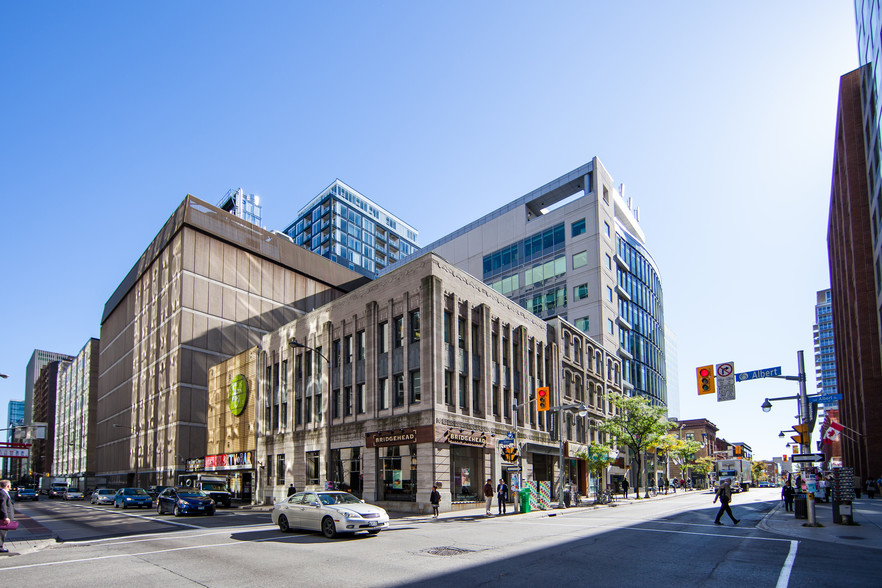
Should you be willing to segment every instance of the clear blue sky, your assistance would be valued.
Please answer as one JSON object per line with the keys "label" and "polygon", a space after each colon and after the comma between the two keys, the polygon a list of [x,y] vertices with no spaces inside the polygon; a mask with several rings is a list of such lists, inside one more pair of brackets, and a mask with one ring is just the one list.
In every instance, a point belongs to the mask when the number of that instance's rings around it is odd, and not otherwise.
{"label": "clear blue sky", "polygon": [[748,442],[761,458],[784,453],[776,433],[794,423],[795,403],[778,404],[768,415],[758,409],[763,397],[795,394],[795,383],[770,380],[739,384],[737,401],[720,404],[695,394],[694,367],[735,360],[736,372],[782,365],[786,374],[795,374],[797,349],[807,352],[810,391],[814,386],[812,327],[815,292],[829,286],[826,236],[838,78],[858,66],[852,1],[786,2],[598,2],[294,3],[288,2],[4,3],[0,10],[3,24],[0,167],[4,193],[0,303],[0,373],[0,417],[11,399],[23,399],[25,366],[34,348],[75,354],[98,331],[102,306],[187,192],[215,204],[228,188],[239,186],[262,197],[265,227],[283,229],[301,206],[338,177],[419,229],[425,244],[598,156],[641,208],[641,222],[663,279],[666,320],[679,339],[681,417],[711,419],[728,440]]}

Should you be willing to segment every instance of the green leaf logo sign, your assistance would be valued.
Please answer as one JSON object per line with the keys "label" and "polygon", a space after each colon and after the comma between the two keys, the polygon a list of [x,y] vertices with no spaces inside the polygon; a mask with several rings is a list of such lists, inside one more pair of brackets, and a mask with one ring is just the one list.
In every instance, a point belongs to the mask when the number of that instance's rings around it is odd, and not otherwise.
{"label": "green leaf logo sign", "polygon": [[241,374],[234,377],[229,389],[229,406],[231,411],[234,416],[238,416],[242,414],[247,403],[248,391],[248,384],[246,378]]}

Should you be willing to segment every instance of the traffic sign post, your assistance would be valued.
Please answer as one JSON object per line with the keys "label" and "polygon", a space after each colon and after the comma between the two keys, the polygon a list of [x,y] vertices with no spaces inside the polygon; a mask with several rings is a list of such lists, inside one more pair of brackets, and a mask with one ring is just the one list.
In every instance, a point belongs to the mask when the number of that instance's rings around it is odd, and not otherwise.
{"label": "traffic sign post", "polygon": [[716,365],[716,380],[717,398],[718,402],[735,400],[735,381],[734,362],[727,362]]}

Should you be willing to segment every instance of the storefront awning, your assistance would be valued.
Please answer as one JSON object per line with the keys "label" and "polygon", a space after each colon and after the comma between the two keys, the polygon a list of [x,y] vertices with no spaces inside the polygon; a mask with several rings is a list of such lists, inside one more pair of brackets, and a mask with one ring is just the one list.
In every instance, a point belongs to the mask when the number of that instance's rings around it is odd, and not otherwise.
{"label": "storefront awning", "polygon": [[532,453],[548,455],[560,456],[560,446],[549,446],[531,443],[525,443],[524,446],[524,453]]}

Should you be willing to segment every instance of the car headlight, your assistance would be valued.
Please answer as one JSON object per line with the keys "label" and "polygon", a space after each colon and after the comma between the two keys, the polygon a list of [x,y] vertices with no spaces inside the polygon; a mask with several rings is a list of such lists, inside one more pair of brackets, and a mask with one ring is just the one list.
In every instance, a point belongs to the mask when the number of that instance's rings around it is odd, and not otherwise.
{"label": "car headlight", "polygon": [[127,501],[131,501],[133,499],[130,497],[125,497],[126,502]]}
{"label": "car headlight", "polygon": [[360,519],[362,518],[360,514],[356,512],[348,511],[343,511],[343,513],[342,513],[346,519]]}

